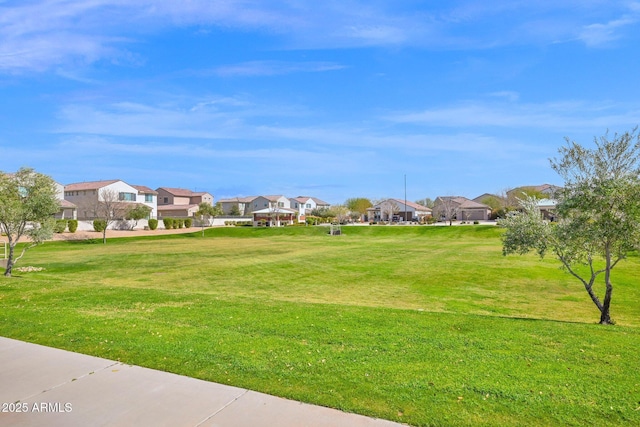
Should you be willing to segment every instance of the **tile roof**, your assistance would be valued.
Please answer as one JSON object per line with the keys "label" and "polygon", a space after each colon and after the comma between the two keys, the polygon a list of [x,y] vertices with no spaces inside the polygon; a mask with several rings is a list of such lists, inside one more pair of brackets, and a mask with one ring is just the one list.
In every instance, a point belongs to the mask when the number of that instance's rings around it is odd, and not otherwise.
{"label": "tile roof", "polygon": [[459,208],[470,209],[492,209],[487,205],[476,202],[465,197],[459,196],[440,196],[436,198],[436,203],[439,198],[443,203],[448,201],[452,201],[452,202],[457,204]]}
{"label": "tile roof", "polygon": [[[431,211],[431,209],[422,205],[416,203],[408,200],[407,199],[406,204],[407,206],[417,210],[430,211]],[[394,201],[400,205],[400,206],[404,207],[405,201],[400,199],[389,199]]]}
{"label": "tile roof", "polygon": [[232,203],[236,202],[243,203],[249,203],[258,197],[259,196],[250,196],[246,197],[238,197],[226,199],[220,199],[219,202],[222,203]]}
{"label": "tile roof", "polygon": [[75,183],[69,184],[64,186],[65,191],[74,191],[93,190],[97,190],[122,180],[109,180],[95,181]]}
{"label": "tile roof", "polygon": [[194,194],[191,190],[180,188],[161,187],[156,190],[157,191],[158,191],[162,190],[174,196],[183,197],[190,197],[194,195]]}
{"label": "tile roof", "polygon": [[283,197],[286,198],[285,196],[281,195],[264,195],[266,196],[261,196],[271,201],[276,201]]}
{"label": "tile roof", "polygon": [[65,199],[60,199],[58,200],[60,207],[65,208],[76,208],[77,206],[71,202]]}

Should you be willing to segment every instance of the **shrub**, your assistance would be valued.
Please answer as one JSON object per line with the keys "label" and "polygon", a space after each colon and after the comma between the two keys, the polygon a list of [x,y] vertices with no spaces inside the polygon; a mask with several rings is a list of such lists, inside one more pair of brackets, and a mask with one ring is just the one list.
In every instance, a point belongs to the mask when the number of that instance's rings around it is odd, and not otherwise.
{"label": "shrub", "polygon": [[98,232],[102,232],[106,230],[107,224],[106,220],[100,219],[96,219],[93,221],[93,225],[94,231]]}
{"label": "shrub", "polygon": [[183,228],[184,224],[184,220],[182,219],[175,219],[174,222],[174,228],[177,229]]}
{"label": "shrub", "polygon": [[148,220],[148,225],[150,230],[156,230],[158,226],[158,220],[153,218]]}
{"label": "shrub", "polygon": [[475,224],[479,224],[479,221],[476,220],[472,223]]}
{"label": "shrub", "polygon": [[67,223],[68,229],[70,233],[75,233],[78,227],[78,220],[72,219],[71,219],[67,221]]}
{"label": "shrub", "polygon": [[192,224],[192,218],[186,218],[184,221],[185,228],[191,228]]}
{"label": "shrub", "polygon": [[67,221],[65,220],[56,220],[55,224],[54,225],[54,232],[57,233],[63,233],[65,230],[67,226]]}
{"label": "shrub", "polygon": [[173,224],[174,220],[171,218],[165,218],[164,217],[163,222],[165,229],[169,229],[173,228]]}

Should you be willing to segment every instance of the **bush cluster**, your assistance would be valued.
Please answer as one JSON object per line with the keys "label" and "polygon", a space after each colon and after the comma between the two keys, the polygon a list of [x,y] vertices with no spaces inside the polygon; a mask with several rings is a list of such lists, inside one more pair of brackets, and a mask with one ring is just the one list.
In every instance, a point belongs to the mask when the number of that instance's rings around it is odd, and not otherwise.
{"label": "bush cluster", "polygon": [[174,229],[187,228],[191,228],[193,223],[193,218],[163,218],[163,222],[165,229]]}

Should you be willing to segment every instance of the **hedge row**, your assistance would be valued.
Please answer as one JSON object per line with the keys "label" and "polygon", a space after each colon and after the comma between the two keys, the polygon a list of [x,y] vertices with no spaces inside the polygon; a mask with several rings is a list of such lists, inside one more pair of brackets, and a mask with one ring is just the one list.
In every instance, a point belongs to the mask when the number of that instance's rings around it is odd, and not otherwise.
{"label": "hedge row", "polygon": [[192,218],[163,218],[163,222],[165,229],[174,229],[187,228],[191,228],[192,224]]}
{"label": "hedge row", "polygon": [[250,221],[226,221],[224,222],[225,226],[252,226],[254,222]]}

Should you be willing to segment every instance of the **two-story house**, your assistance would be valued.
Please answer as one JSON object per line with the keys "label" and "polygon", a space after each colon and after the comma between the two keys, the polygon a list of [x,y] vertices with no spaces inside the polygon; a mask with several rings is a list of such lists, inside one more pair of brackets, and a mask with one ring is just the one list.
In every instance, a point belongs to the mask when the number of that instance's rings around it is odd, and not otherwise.
{"label": "two-story house", "polygon": [[106,202],[113,203],[117,203],[121,209],[123,218],[128,204],[133,206],[139,202],[139,197],[143,197],[145,201],[143,203],[152,209],[150,217],[152,217],[157,209],[153,204],[153,197],[147,200],[144,195],[140,196],[140,190],[134,186],[128,184],[121,180],[104,180],[98,181],[84,182],[69,184],[64,187],[64,199],[71,203],[77,207],[77,218],[81,220],[88,220],[97,218],[100,206]]}
{"label": "two-story house", "polygon": [[214,196],[207,192],[194,192],[188,189],[164,187],[157,188],[158,218],[175,217],[192,217],[198,211],[200,203],[207,203],[213,206]]}
{"label": "two-story house", "polygon": [[317,198],[308,196],[298,196],[290,199],[290,207],[298,211],[298,221],[305,221],[306,215],[310,215],[314,209],[330,208],[330,204]]}

